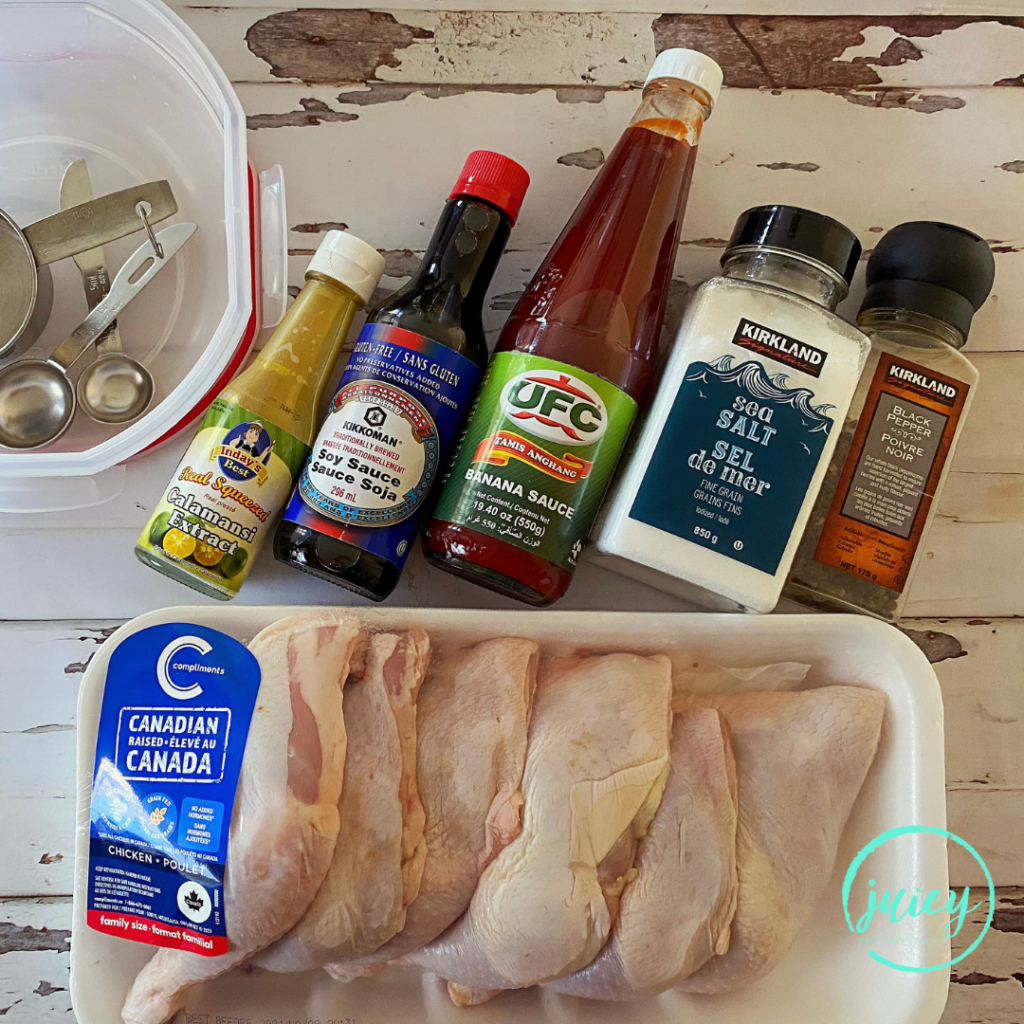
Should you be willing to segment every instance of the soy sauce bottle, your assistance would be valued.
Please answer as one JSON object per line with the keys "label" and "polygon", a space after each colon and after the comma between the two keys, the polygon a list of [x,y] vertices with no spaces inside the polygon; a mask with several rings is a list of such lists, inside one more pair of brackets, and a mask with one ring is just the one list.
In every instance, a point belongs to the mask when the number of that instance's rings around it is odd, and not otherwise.
{"label": "soy sauce bottle", "polygon": [[528,188],[529,176],[521,166],[496,152],[471,152],[446,204],[422,262],[413,279],[368,317],[274,539],[277,560],[380,602],[394,589],[428,506],[429,495],[466,418],[488,360],[482,317],[483,300]]}

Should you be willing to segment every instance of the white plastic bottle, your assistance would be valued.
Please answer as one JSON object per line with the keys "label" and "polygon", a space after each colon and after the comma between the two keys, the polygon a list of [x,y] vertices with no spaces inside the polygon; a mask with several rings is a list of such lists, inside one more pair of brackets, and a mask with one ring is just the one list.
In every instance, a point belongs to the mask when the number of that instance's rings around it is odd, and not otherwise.
{"label": "white plastic bottle", "polygon": [[793,206],[764,206],[744,212],[722,257],[724,275],[702,284],[690,305],[644,428],[595,530],[593,561],[711,608],[765,612],[775,607],[837,440],[871,344],[865,335],[833,312],[846,293],[862,247],[852,232],[834,219]]}

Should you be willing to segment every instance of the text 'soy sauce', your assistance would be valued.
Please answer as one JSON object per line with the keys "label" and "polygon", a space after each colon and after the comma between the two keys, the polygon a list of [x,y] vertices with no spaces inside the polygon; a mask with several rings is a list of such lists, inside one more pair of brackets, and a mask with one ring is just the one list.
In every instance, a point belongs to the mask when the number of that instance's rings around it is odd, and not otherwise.
{"label": "text 'soy sauce'", "polygon": [[650,71],[639,109],[507,321],[435,513],[424,535],[424,553],[437,566],[498,592],[540,607],[564,595],[638,409],[650,387],[661,325],[700,134],[721,86],[721,69],[704,54],[678,49],[661,53]]}

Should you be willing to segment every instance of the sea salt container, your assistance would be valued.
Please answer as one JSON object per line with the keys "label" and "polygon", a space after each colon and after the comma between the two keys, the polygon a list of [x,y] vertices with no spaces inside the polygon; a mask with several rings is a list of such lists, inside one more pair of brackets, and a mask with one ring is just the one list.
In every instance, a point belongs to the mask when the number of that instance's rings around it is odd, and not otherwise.
{"label": "sea salt container", "polygon": [[713,609],[769,612],[775,606],[834,449],[870,347],[868,338],[833,312],[846,293],[862,248],[853,232],[831,217],[790,206],[761,206],[742,213],[722,258],[723,275],[702,284],[689,306],[646,423],[594,533],[593,561]]}

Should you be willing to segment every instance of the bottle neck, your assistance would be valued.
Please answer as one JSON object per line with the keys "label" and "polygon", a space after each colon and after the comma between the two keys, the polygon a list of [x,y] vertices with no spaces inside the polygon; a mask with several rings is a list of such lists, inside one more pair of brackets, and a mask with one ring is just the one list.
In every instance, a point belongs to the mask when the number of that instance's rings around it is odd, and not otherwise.
{"label": "bottle neck", "polygon": [[797,255],[777,250],[753,249],[727,255],[723,267],[724,276],[749,280],[790,292],[816,303],[833,312],[848,292],[847,284],[838,274],[813,261],[804,259]]}
{"label": "bottle neck", "polygon": [[943,346],[959,349],[965,344],[966,336],[949,323],[926,314],[911,310],[891,308],[873,308],[862,311],[857,318],[857,325],[869,336],[879,335],[900,344],[926,348],[935,348]]}
{"label": "bottle neck", "polygon": [[705,91],[694,85],[674,78],[658,78],[645,85],[642,100],[628,127],[642,127],[676,139],[694,147],[698,145],[704,123],[711,114],[712,100]]}
{"label": "bottle neck", "polygon": [[371,315],[371,320],[415,331],[466,354],[482,365],[486,363],[486,347],[482,324],[482,311],[485,295],[509,237],[510,225],[507,215],[488,203],[470,196],[457,196],[447,202],[422,261],[413,278]]}
{"label": "bottle neck", "polygon": [[311,445],[315,432],[318,406],[331,371],[337,360],[354,315],[363,306],[357,296],[332,278],[317,272],[307,272],[305,285],[268,341],[249,366],[222,394],[226,399],[242,406]]}

